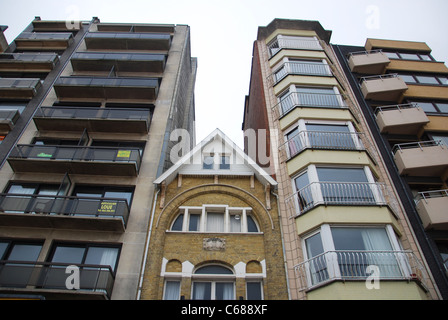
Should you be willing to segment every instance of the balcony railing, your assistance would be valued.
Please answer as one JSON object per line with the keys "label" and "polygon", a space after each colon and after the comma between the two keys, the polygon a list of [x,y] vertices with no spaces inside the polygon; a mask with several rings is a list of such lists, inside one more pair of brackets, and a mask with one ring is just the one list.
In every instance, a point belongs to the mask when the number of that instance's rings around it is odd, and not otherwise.
{"label": "balcony railing", "polygon": [[281,101],[273,107],[274,111],[278,113],[280,118],[285,115],[297,107],[327,108],[338,109],[347,107],[344,101],[344,96],[340,94],[307,93],[299,92],[292,92],[280,98]]}
{"label": "balcony railing", "polygon": [[325,252],[301,263],[294,267],[300,290],[307,290],[337,280],[356,280],[364,281],[370,276],[376,276],[378,280],[419,280],[424,286],[426,281],[423,278],[423,265],[413,252],[409,251],[353,250],[336,250]]}
{"label": "balcony railing", "polygon": [[361,133],[353,132],[334,132],[312,131],[301,131],[289,138],[287,142],[279,148],[286,150],[288,160],[306,149],[315,149],[338,150],[366,150],[360,138]]}
{"label": "balcony railing", "polygon": [[73,37],[72,33],[68,32],[65,33],[61,32],[56,33],[48,32],[23,32],[15,39],[18,40],[67,40]]}
{"label": "balcony railing", "polygon": [[[73,264],[64,263],[44,262],[6,261],[1,260],[0,263],[0,290],[5,290],[20,289],[29,292],[40,292],[50,290],[54,294],[55,290],[62,290],[58,293],[63,295],[64,291],[68,294],[72,294],[76,291],[67,289],[66,283],[67,277],[71,274],[66,272],[68,266]],[[111,267],[107,265],[98,265],[84,264],[82,265],[75,265],[79,268],[80,279],[79,280],[80,287],[76,292],[77,294],[93,292],[106,295],[106,298],[110,298],[112,293],[115,277]]]}
{"label": "balcony railing", "polygon": [[315,39],[295,39],[281,38],[277,38],[268,45],[269,59],[282,49],[293,49],[314,50],[323,50],[319,40]]}
{"label": "balcony railing", "polygon": [[[86,170],[95,168],[96,174],[133,175],[138,174],[141,162],[140,150],[136,148],[118,147],[100,147],[78,146],[28,145],[17,145],[11,152],[8,160],[13,170],[18,170],[18,172],[58,172],[61,170],[74,170],[78,173],[91,174],[91,170],[87,172]],[[114,164],[106,167],[105,163]],[[96,165],[100,162],[101,166]],[[122,168],[123,170],[117,169]]]}
{"label": "balcony railing", "polygon": [[275,72],[271,75],[269,77],[270,82],[274,85],[281,81],[284,78],[289,75],[299,75],[322,76],[332,76],[331,67],[327,64],[309,62],[311,63],[299,62],[286,62]]}
{"label": "balcony railing", "polygon": [[31,62],[48,62],[55,63],[58,59],[58,57],[56,53],[2,53],[4,54],[0,54],[0,61],[2,64],[5,63],[15,63],[22,62],[20,63]]}
{"label": "balcony railing", "polygon": [[34,120],[39,130],[56,130],[65,128],[68,132],[71,129],[77,129],[81,131],[86,127],[89,131],[112,132],[110,131],[121,132],[148,132],[151,118],[151,113],[149,109],[126,108],[104,108],[82,107],[54,107],[39,107],[35,115]]}
{"label": "balcony railing", "polygon": [[2,193],[0,196],[0,212],[6,213],[23,214],[42,214],[44,215],[74,217],[72,216],[98,218],[117,218],[122,220],[125,226],[129,216],[129,207],[126,199],[99,198],[79,197],[62,196],[40,195],[15,194],[7,193]]}
{"label": "balcony railing", "polygon": [[312,182],[284,200],[286,201],[287,208],[290,212],[291,216],[297,217],[306,212],[321,204],[328,205],[365,206],[380,205],[387,205],[384,195],[385,185],[381,183],[343,182]]}
{"label": "balcony railing", "polygon": [[4,128],[8,128],[8,130],[11,130],[13,126],[19,118],[21,113],[17,110],[1,110],[0,108],[0,127],[3,131]]}

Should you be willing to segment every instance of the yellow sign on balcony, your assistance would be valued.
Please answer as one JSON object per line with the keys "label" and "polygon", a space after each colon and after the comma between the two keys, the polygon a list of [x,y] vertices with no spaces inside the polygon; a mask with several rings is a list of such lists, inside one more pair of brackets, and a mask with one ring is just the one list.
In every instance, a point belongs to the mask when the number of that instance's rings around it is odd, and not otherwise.
{"label": "yellow sign on balcony", "polygon": [[127,158],[131,157],[130,156],[131,151],[129,150],[118,150],[117,155],[117,157]]}
{"label": "yellow sign on balcony", "polygon": [[99,208],[98,209],[98,213],[115,213],[117,206],[117,202],[106,201],[102,201]]}

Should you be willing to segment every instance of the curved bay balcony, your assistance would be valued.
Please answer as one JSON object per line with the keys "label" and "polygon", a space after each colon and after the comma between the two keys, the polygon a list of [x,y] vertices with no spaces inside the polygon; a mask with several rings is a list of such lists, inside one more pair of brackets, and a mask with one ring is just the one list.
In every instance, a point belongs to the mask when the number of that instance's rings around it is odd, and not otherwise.
{"label": "curved bay balcony", "polygon": [[291,216],[297,217],[307,212],[320,205],[351,206],[383,206],[387,204],[384,194],[385,189],[385,185],[381,183],[343,182],[312,182],[290,196],[286,200],[286,204]]}
{"label": "curved bay balcony", "polygon": [[[343,281],[361,281],[363,286],[366,280],[370,278],[374,271],[379,280],[412,281],[410,280],[418,281],[425,287],[425,279],[423,279],[423,274],[424,268],[420,260],[410,251],[361,250],[336,250],[325,252],[301,263],[294,267],[300,290],[310,290],[338,280]],[[352,299],[358,299],[354,295]]]}
{"label": "curved bay balcony", "polygon": [[66,173],[86,174],[95,175],[130,176],[137,176],[141,162],[140,149],[131,148],[74,146],[23,145],[18,145],[12,150],[8,160],[9,164],[15,172]]}
{"label": "curved bay balcony", "polygon": [[361,134],[356,132],[338,132],[308,131],[301,131],[291,137],[279,148],[285,150],[287,154],[287,159],[291,159],[303,151],[307,149],[338,150],[357,151],[366,150],[361,140]]}
{"label": "curved bay balcony", "polygon": [[148,109],[124,108],[106,108],[76,107],[54,106],[52,107],[40,107],[37,111],[33,119],[38,130],[51,131],[51,130],[60,131],[82,131],[86,129],[90,132],[111,132],[134,133],[148,133],[151,117],[151,111]]}

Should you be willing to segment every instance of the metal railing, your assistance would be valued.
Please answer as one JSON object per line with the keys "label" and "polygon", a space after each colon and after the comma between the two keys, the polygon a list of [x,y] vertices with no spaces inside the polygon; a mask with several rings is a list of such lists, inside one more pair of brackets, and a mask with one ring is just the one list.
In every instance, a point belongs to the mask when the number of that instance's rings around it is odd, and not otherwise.
{"label": "metal railing", "polygon": [[2,53],[4,54],[0,54],[0,62],[53,62],[53,63],[57,61],[59,56],[55,53]]}
{"label": "metal railing", "polygon": [[67,40],[73,37],[72,33],[68,32],[59,32],[55,33],[49,32],[22,32],[17,38],[17,40],[25,40],[23,39],[32,40]]}
{"label": "metal railing", "polygon": [[440,140],[431,140],[427,141],[413,142],[407,143],[397,144],[393,146],[392,150],[392,154],[394,154],[398,151],[401,151],[407,149],[412,149],[419,148],[423,151],[424,148],[429,147],[440,146],[444,146],[443,142]]}
{"label": "metal railing", "polygon": [[10,121],[13,125],[17,121],[20,116],[20,112],[17,110],[9,110],[5,109],[5,110],[0,109],[0,121],[5,121],[3,120]]}
{"label": "metal railing", "polygon": [[282,49],[294,49],[315,50],[323,50],[319,40],[315,39],[294,39],[282,38],[278,38],[268,44],[269,59]]}
{"label": "metal railing", "polygon": [[419,108],[418,104],[416,103],[408,103],[406,104],[400,104],[384,106],[376,107],[374,112],[376,117],[380,112],[385,112],[389,111],[398,110],[399,111],[407,109]]}
{"label": "metal railing", "polygon": [[397,74],[395,73],[393,74],[375,75],[371,76],[361,77],[360,79],[360,83],[364,82],[365,81],[382,80],[395,78],[399,78],[401,77]]}
{"label": "metal railing", "polygon": [[324,76],[332,76],[333,74],[330,65],[322,63],[312,62],[307,63],[305,62],[285,62],[281,67],[268,77],[272,85],[275,85],[288,75],[301,75]]}
{"label": "metal railing", "polygon": [[351,56],[358,55],[367,55],[371,54],[382,53],[382,49],[377,49],[373,50],[368,50],[352,52],[348,53],[347,56],[349,59]]}
{"label": "metal railing", "polygon": [[[67,289],[66,282],[67,278],[70,274],[65,273],[67,267],[74,264],[63,263],[45,262],[11,261],[0,260],[0,287],[13,288],[25,288],[28,290],[40,290],[44,289],[55,290],[67,290],[67,294],[75,291]],[[80,276],[79,280],[80,288],[76,291],[81,292],[90,291],[104,293],[109,299],[111,296],[115,279],[114,273],[109,265],[102,265],[82,264],[76,265],[79,269]]]}
{"label": "metal railing", "polygon": [[344,101],[344,96],[340,94],[309,93],[299,92],[292,92],[280,98],[280,102],[273,107],[274,111],[278,112],[279,116],[277,117],[281,117],[288,113],[292,110],[297,107],[329,108],[347,108]]}
{"label": "metal railing", "polygon": [[36,78],[0,78],[0,89],[21,88],[31,88],[36,89],[36,87],[40,85],[40,79]]}
{"label": "metal railing", "polygon": [[92,52],[78,52],[73,55],[71,59],[88,60],[96,60],[94,61],[103,60],[126,61],[165,61],[166,55],[162,54],[140,53],[114,53]]}
{"label": "metal railing", "polygon": [[124,108],[106,108],[84,107],[72,107],[55,106],[51,107],[39,107],[34,117],[52,118],[57,119],[106,119],[110,120],[114,119],[121,120],[138,120],[145,121],[148,128],[150,120],[151,111],[146,109]]}
{"label": "metal railing", "polygon": [[19,214],[40,214],[66,216],[81,216],[97,218],[117,218],[121,219],[126,227],[130,210],[126,199],[105,198],[83,197],[64,196],[15,194],[9,193],[0,193],[0,212]]}
{"label": "metal railing", "polygon": [[375,205],[386,205],[387,201],[384,195],[386,186],[382,183],[354,182],[312,182],[286,198],[285,202],[291,217],[296,217],[308,211],[321,204],[328,205],[368,206]]}
{"label": "metal railing", "polygon": [[[336,250],[325,252],[301,263],[295,266],[294,268],[299,287],[301,291],[309,289],[336,280],[359,280],[364,281],[370,276],[376,276],[380,280],[419,280],[425,286],[426,281],[423,277],[424,268],[421,262],[412,251],[363,250]],[[372,265],[375,269],[371,268]]]}
{"label": "metal railing", "polygon": [[140,150],[138,148],[116,147],[102,147],[80,146],[63,146],[41,145],[17,145],[11,152],[9,158],[16,159],[29,159],[50,160],[73,161],[101,161],[119,163],[134,163],[138,172],[141,162]]}
{"label": "metal railing", "polygon": [[91,38],[114,39],[120,39],[135,40],[133,39],[142,40],[167,40],[167,41],[171,40],[170,34],[143,33],[130,32],[90,32],[86,34],[86,38]]}
{"label": "metal railing", "polygon": [[426,202],[427,202],[427,199],[435,198],[448,197],[448,189],[443,189],[441,190],[435,190],[420,192],[419,191],[416,197],[415,196],[415,201],[416,203],[422,200]]}
{"label": "metal railing", "polygon": [[89,77],[72,76],[68,77],[61,77],[56,81],[55,85],[79,86],[106,87],[146,87],[153,88],[158,86],[158,80],[154,78],[130,78],[96,77]]}
{"label": "metal railing", "polygon": [[289,138],[287,142],[283,144],[280,148],[285,150],[287,154],[287,159],[289,159],[300,153],[304,150],[309,148],[314,149],[343,150],[366,150],[361,140],[361,133],[355,132],[335,132],[313,131],[301,131]]}

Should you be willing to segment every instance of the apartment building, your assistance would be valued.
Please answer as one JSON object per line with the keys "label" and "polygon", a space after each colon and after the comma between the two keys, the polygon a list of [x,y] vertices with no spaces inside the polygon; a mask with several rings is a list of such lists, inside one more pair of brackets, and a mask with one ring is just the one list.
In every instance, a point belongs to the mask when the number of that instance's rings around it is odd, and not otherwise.
{"label": "apartment building", "polygon": [[444,62],[436,61],[431,54],[431,48],[424,42],[377,39],[368,38],[364,47],[335,45],[334,50],[347,77],[379,149],[389,174],[415,234],[418,240],[434,278],[444,299],[448,299],[448,231],[447,227],[448,207],[448,117],[448,69]]}
{"label": "apartment building", "polygon": [[0,105],[2,118],[3,142],[0,146],[2,165],[0,172],[0,267],[0,295],[10,297],[24,296],[48,299],[136,299],[139,285],[156,177],[172,165],[169,155],[173,143],[169,139],[169,133],[175,128],[183,128],[191,134],[190,146],[194,146],[194,89],[197,62],[190,54],[190,28],[186,25],[136,24],[130,23],[103,23],[96,17],[89,21],[45,21],[37,17],[9,46],[1,40],[0,69]]}
{"label": "apartment building", "polygon": [[147,257],[140,299],[161,300],[287,300],[288,296],[277,200],[275,193],[277,183],[220,130],[216,129],[155,181],[158,188],[155,198],[148,242]]}
{"label": "apartment building", "polygon": [[[291,299],[439,299],[440,295],[400,200],[364,114],[330,44],[331,32],[315,21],[275,19],[266,27],[259,27],[257,38],[254,42],[252,66],[249,93],[246,97],[242,129],[259,131],[258,137],[265,135],[270,161],[264,167],[278,182],[279,205]],[[379,281],[380,288],[374,286],[373,278]],[[250,144],[245,143],[245,152],[249,151]]]}

